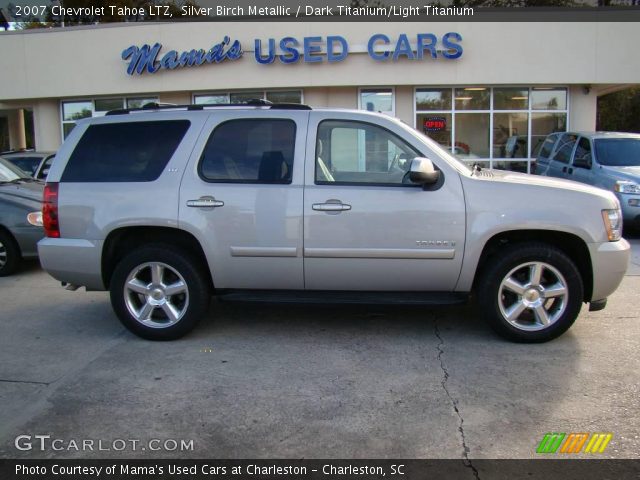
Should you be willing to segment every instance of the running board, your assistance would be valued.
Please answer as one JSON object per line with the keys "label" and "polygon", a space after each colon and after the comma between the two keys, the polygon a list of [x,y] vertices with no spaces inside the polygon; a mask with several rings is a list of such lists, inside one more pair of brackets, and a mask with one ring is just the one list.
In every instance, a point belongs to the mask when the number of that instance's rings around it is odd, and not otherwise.
{"label": "running board", "polygon": [[365,304],[388,305],[450,305],[467,303],[470,294],[465,293],[443,292],[358,292],[334,291],[302,291],[280,290],[216,290],[216,297],[224,301],[279,303],[336,304]]}

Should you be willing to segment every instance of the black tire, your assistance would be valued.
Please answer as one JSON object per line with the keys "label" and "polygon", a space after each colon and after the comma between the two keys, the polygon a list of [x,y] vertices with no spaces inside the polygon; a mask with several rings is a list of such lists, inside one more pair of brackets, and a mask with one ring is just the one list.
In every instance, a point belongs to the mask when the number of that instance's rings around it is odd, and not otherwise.
{"label": "black tire", "polygon": [[[483,317],[498,334],[511,341],[527,343],[537,343],[549,341],[559,336],[569,329],[579,314],[583,301],[583,282],[579,271],[573,262],[565,253],[553,246],[546,243],[528,242],[511,244],[502,251],[490,258],[477,286],[477,298]],[[541,282],[532,281],[537,265],[541,265]],[[557,286],[564,286],[565,294],[559,293],[557,297],[552,297],[552,285],[557,292]],[[514,314],[523,307],[522,313],[513,317],[511,323],[506,317],[512,310]],[[516,290],[525,285],[529,285],[521,295],[511,290],[514,286]],[[507,278],[515,280],[508,285],[502,285]],[[543,324],[542,318],[546,318],[548,325]],[[540,303],[546,311],[540,312]]]}
{"label": "black tire", "polygon": [[[207,311],[210,303],[211,295],[210,284],[207,276],[197,261],[188,253],[163,243],[138,248],[122,259],[115,268],[110,284],[110,296],[113,309],[125,327],[140,337],[151,340],[172,340],[180,338],[192,330]],[[125,284],[130,280],[138,280],[140,285],[148,283],[144,294],[129,289],[125,293]],[[179,285],[180,280],[187,286],[182,293],[171,294],[158,285],[165,284],[171,286]],[[155,268],[159,275],[162,281],[154,283],[152,270]],[[173,310],[182,313],[170,318],[166,310]],[[146,313],[150,309],[150,315],[145,321]],[[141,314],[139,321],[134,312]],[[151,305],[152,301],[162,305]]]}
{"label": "black tire", "polygon": [[20,264],[21,258],[20,250],[15,240],[11,235],[0,229],[0,277],[8,276],[14,273]]}

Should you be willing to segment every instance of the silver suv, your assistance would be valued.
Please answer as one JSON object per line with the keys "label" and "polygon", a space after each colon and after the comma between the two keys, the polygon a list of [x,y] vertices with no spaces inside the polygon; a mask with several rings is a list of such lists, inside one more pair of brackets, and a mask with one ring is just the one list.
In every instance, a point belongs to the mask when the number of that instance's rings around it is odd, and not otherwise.
{"label": "silver suv", "polygon": [[140,110],[123,110],[79,122],[57,154],[44,193],[43,218],[47,235],[38,245],[42,266],[70,289],[109,290],[114,310],[126,328],[147,339],[175,339],[190,331],[207,311],[211,294],[237,299],[269,301],[443,304],[465,301],[475,291],[482,314],[498,333],[514,341],[539,342],[557,337],[571,326],[585,301],[593,310],[602,308],[623,277],[629,260],[629,245],[621,236],[621,210],[613,193],[571,182],[513,173],[470,169],[425,136],[389,116],[360,111],[318,110],[302,105],[257,104],[240,106],[155,106]]}

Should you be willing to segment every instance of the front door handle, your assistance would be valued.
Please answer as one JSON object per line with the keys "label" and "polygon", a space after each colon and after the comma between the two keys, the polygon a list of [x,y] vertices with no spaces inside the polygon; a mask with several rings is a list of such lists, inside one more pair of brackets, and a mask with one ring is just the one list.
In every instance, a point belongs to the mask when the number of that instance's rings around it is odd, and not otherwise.
{"label": "front door handle", "polygon": [[567,172],[567,168],[566,166],[562,168],[562,172],[565,173]]}
{"label": "front door handle", "polygon": [[339,212],[351,210],[351,205],[345,204],[339,200],[335,199],[330,199],[323,203],[318,203],[312,204],[312,209],[316,211],[322,211],[330,213],[339,213]]}
{"label": "front door handle", "polygon": [[574,168],[570,167],[568,169],[568,174],[573,174],[573,169]]}
{"label": "front door handle", "polygon": [[203,196],[196,200],[189,200],[185,203],[188,207],[203,208],[213,208],[220,207],[224,206],[224,202],[217,200],[211,196]]}

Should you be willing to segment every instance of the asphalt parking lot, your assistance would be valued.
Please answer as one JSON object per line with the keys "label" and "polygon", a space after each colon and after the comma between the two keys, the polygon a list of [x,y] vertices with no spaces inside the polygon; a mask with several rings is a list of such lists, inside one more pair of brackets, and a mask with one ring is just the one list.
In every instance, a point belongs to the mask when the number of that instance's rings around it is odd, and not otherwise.
{"label": "asphalt parking lot", "polygon": [[[521,345],[503,342],[479,321],[473,306],[436,309],[417,308],[253,305],[212,302],[209,314],[192,334],[180,341],[157,343],[141,340],[125,331],[112,313],[107,293],[66,292],[33,262],[16,275],[0,280],[0,458],[137,458],[160,457],[223,458],[458,458],[532,458],[545,432],[612,432],[614,438],[601,458],[640,458],[640,427],[640,237],[635,236],[632,264],[626,278],[604,311],[589,313],[585,307],[574,327],[561,338],[543,345]],[[86,439],[104,440],[103,447],[113,447],[115,439],[140,440],[138,449],[78,451],[68,446]],[[41,449],[35,441],[31,450],[18,450],[13,443],[18,435],[51,435],[63,450]],[[150,439],[192,440],[192,451],[143,449]]]}

